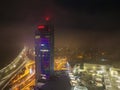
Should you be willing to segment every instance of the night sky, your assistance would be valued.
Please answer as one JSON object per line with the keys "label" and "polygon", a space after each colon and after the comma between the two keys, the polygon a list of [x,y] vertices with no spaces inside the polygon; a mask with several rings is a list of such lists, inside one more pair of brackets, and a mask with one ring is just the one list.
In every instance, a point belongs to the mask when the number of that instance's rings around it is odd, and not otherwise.
{"label": "night sky", "polygon": [[72,48],[76,47],[85,48],[99,48],[107,50],[109,50],[114,54],[112,55],[117,55],[118,58],[120,54],[120,0],[4,0],[0,2],[0,42],[1,40],[0,47],[0,68],[6,65],[12,61],[15,58],[25,45],[28,46],[34,46],[34,31],[40,22],[43,17],[50,16],[55,25],[55,46],[58,47],[67,47]]}

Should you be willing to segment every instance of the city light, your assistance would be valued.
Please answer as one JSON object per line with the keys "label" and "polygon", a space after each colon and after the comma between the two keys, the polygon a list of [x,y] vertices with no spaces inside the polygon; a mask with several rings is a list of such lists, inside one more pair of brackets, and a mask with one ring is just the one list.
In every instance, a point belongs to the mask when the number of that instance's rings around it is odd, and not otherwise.
{"label": "city light", "polygon": [[46,17],[45,20],[48,21],[51,19],[48,17]]}
{"label": "city light", "polygon": [[38,29],[44,29],[46,27],[44,25],[40,25],[39,24]]}

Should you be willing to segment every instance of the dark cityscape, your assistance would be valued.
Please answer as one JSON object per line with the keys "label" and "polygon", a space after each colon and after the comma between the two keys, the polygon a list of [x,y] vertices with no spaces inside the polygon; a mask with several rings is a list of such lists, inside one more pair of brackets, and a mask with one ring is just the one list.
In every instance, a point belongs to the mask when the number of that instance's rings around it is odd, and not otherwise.
{"label": "dark cityscape", "polygon": [[64,0],[13,0],[9,1],[5,0],[0,2],[0,38],[1,42],[0,47],[0,81],[0,90],[120,90],[120,28],[120,1],[118,0]]}

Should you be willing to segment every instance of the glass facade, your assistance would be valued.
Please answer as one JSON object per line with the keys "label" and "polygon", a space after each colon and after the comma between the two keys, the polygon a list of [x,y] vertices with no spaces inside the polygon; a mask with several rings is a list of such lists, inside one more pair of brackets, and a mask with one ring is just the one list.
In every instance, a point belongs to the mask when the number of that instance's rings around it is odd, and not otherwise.
{"label": "glass facade", "polygon": [[36,71],[37,77],[35,78],[40,79],[41,74],[45,75],[47,79],[48,78],[50,78],[48,77],[52,74],[53,70],[53,66],[54,68],[53,63],[54,63],[53,56],[53,52],[54,54],[53,50],[54,44],[53,29],[50,25],[40,25],[42,26],[38,26],[38,30],[36,30],[35,35],[35,53],[36,57],[35,55],[36,65]]}

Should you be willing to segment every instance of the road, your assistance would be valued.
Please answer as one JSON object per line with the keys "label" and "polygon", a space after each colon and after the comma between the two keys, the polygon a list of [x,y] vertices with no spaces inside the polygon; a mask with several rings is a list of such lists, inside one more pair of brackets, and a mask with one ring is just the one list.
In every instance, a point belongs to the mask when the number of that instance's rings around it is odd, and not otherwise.
{"label": "road", "polygon": [[26,49],[24,48],[21,52],[16,58],[16,59],[11,62],[11,63],[2,69],[0,71],[0,89],[3,90],[5,87],[5,85],[6,87],[12,77],[16,74],[18,74],[16,73],[20,71],[19,70],[23,68],[23,66],[27,63],[28,59],[27,57],[23,57],[24,54]]}

